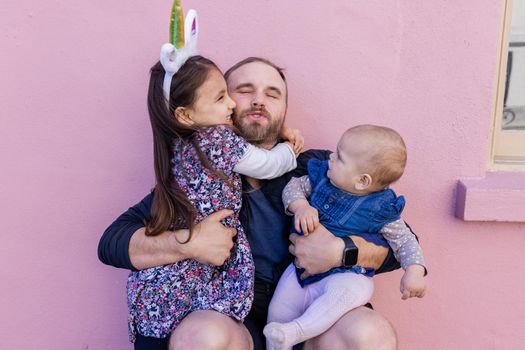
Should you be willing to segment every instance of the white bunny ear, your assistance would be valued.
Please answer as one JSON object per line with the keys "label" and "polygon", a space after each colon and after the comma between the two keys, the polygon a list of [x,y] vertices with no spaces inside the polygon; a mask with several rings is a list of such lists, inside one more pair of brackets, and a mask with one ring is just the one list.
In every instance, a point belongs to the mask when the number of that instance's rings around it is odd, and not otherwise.
{"label": "white bunny ear", "polygon": [[189,52],[190,56],[197,54],[197,44],[199,28],[198,24],[197,13],[194,9],[190,9],[187,13],[185,17],[184,31],[185,43],[185,47]]}
{"label": "white bunny ear", "polygon": [[165,43],[161,48],[160,57],[160,61],[162,65],[166,72],[173,73],[175,72],[177,68],[175,65],[177,53],[174,45],[170,43]]}
{"label": "white bunny ear", "polygon": [[169,97],[171,85],[172,78],[176,71],[180,68],[181,62],[181,58],[176,49],[174,45],[170,43],[165,43],[161,48],[160,57],[160,61],[165,71],[163,83],[163,90],[166,101],[169,101]]}
{"label": "white bunny ear", "polygon": [[182,32],[182,25],[183,15],[180,0],[175,0],[173,6],[170,21],[170,43],[164,44],[161,49],[160,56],[160,61],[165,71],[163,86],[164,96],[168,105],[172,78],[184,63],[192,56],[197,55],[198,24],[197,17],[197,13],[194,9],[189,10],[184,21],[184,32]]}

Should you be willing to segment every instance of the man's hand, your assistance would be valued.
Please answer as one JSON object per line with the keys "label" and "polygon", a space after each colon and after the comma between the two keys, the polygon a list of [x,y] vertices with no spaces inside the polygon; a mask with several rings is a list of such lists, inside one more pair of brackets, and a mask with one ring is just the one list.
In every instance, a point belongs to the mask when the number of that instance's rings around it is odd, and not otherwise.
{"label": "man's hand", "polygon": [[343,240],[335,236],[326,229],[323,225],[319,225],[314,232],[307,236],[302,236],[295,234],[290,234],[290,241],[293,243],[289,246],[289,250],[296,258],[295,262],[297,267],[305,269],[306,273],[301,276],[302,280],[309,275],[317,274],[325,272],[335,267],[341,266],[344,244]]}
{"label": "man's hand", "polygon": [[296,129],[289,128],[285,126],[283,126],[281,130],[280,137],[282,138],[290,143],[293,149],[295,154],[298,155],[301,151],[304,145],[304,138],[300,130]]}
{"label": "man's hand", "polygon": [[187,241],[189,233],[189,229],[183,229],[172,232],[166,231],[157,236],[146,236],[144,228],[137,229],[131,238],[129,245],[129,255],[132,265],[139,270],[162,265],[174,263],[185,259],[192,258],[202,263],[220,266],[230,256],[230,252],[233,246],[233,238],[236,234],[236,230],[231,228],[227,228],[220,223],[221,220],[233,214],[233,211],[225,209],[214,213],[198,224],[194,229],[193,236],[191,240],[185,244],[179,243]]}
{"label": "man's hand", "polygon": [[195,226],[192,239],[187,243],[182,245],[182,248],[188,257],[196,260],[202,263],[220,266],[230,257],[230,253],[233,246],[233,238],[237,233],[235,229],[223,226],[220,221],[234,213],[231,210],[223,209],[212,214]]}
{"label": "man's hand", "polygon": [[[320,224],[315,231],[307,236],[302,236],[295,234],[290,235],[291,244],[289,248],[290,253],[296,257],[295,262],[297,267],[302,268],[306,271],[301,277],[303,279],[310,275],[322,273],[334,268],[342,266],[342,256],[345,244],[342,239],[335,236]],[[368,268],[379,269],[388,253],[388,248],[373,244],[358,236],[349,236],[359,249],[357,265]]]}

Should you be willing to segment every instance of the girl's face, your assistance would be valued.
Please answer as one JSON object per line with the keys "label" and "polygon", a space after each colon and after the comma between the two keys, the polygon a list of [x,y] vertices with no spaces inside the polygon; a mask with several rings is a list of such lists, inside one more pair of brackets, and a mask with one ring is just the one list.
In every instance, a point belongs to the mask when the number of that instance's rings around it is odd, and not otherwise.
{"label": "girl's face", "polygon": [[229,97],[225,80],[221,72],[216,69],[211,69],[206,80],[197,90],[196,95],[196,99],[193,106],[184,108],[186,122],[193,125],[204,126],[210,126],[222,124],[227,124],[232,125],[231,115],[236,105],[234,101]]}

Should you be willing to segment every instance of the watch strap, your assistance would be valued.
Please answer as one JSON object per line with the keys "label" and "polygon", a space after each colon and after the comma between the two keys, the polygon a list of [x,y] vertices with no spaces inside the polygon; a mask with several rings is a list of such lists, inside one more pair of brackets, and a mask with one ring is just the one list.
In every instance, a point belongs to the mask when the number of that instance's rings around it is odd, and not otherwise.
{"label": "watch strap", "polygon": [[342,266],[345,267],[351,267],[357,264],[358,254],[358,249],[356,245],[354,243],[351,238],[350,238],[346,236],[344,237],[339,237],[343,239],[345,245],[342,256]]}

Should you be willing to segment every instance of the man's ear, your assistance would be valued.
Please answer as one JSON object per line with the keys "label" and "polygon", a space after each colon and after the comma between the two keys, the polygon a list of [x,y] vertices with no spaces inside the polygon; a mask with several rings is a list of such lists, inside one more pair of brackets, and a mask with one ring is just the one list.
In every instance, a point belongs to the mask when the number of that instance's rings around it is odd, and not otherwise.
{"label": "man's ear", "polygon": [[368,174],[361,174],[359,180],[355,185],[355,187],[356,189],[361,191],[366,190],[370,188],[372,184],[372,177]]}
{"label": "man's ear", "polygon": [[175,118],[181,123],[187,126],[192,126],[195,124],[191,118],[190,115],[189,111],[184,107],[177,107],[175,111]]}

